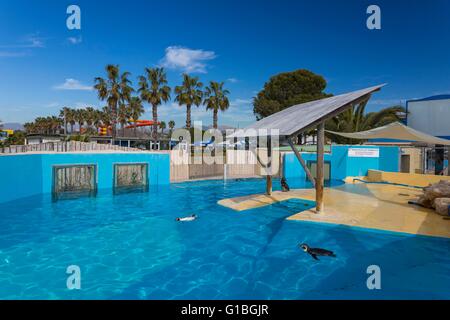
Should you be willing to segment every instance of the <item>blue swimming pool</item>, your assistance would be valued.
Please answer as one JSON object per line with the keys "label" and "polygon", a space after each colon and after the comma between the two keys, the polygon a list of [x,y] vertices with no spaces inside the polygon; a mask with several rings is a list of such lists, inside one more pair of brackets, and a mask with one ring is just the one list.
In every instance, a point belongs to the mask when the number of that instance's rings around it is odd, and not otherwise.
{"label": "blue swimming pool", "polygon": [[[446,239],[377,232],[346,227],[284,220],[288,216],[314,204],[310,202],[290,201],[238,213],[216,204],[220,199],[264,191],[264,180],[251,179],[238,181],[200,181],[160,186],[147,193],[122,194],[114,196],[108,191],[99,192],[98,197],[52,202],[48,195],[26,199],[0,205],[0,299],[327,299],[346,298],[355,299],[422,298],[427,299],[450,298],[450,241]],[[337,258],[326,258],[316,261],[299,249],[297,245],[302,242],[336,251]],[[368,276],[366,270],[369,265],[378,265],[381,269],[381,290],[368,290],[366,284]],[[68,290],[66,268],[70,265],[78,265],[81,270],[81,290]],[[189,223],[176,223],[174,218],[197,213],[200,219]],[[306,187],[304,180],[292,181],[291,187]]]}

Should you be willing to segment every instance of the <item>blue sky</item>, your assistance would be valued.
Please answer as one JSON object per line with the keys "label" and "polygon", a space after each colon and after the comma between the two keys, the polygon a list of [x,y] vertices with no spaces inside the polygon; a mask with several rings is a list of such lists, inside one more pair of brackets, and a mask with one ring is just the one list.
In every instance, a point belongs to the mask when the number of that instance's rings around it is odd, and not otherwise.
{"label": "blue sky", "polygon": [[[219,123],[242,127],[254,121],[251,100],[272,74],[304,68],[324,76],[328,82],[327,92],[337,94],[385,82],[390,84],[372,98],[369,109],[374,110],[397,103],[402,100],[450,92],[450,1],[443,0],[425,1],[356,1],[232,0],[136,1],[47,1],[0,0],[0,119],[9,122],[31,121],[34,117],[56,114],[61,107],[104,106],[91,89],[94,77],[104,75],[104,66],[110,63],[119,64],[122,70],[131,71],[134,84],[145,67],[163,65],[167,68],[170,86],[178,85],[183,71],[198,75],[204,83],[213,80],[226,82],[232,104],[231,109],[219,116]],[[184,109],[172,103],[160,107],[160,119],[167,121],[174,119],[179,127],[185,122]],[[366,9],[372,3],[381,7],[382,30],[368,30],[366,26]],[[66,26],[66,9],[71,3],[81,7],[81,30],[68,30]],[[201,107],[194,111],[193,118],[210,124],[213,116]],[[145,118],[151,117],[147,107]]]}

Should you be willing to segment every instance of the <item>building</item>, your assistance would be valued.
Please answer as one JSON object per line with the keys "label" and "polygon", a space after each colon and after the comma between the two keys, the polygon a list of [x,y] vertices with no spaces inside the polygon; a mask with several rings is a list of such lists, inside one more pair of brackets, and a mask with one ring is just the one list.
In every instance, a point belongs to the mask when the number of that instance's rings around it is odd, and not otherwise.
{"label": "building", "polygon": [[419,131],[441,138],[450,139],[450,94],[445,95],[438,95],[416,100],[410,100],[406,102],[406,109],[407,113],[406,118],[406,125]]}

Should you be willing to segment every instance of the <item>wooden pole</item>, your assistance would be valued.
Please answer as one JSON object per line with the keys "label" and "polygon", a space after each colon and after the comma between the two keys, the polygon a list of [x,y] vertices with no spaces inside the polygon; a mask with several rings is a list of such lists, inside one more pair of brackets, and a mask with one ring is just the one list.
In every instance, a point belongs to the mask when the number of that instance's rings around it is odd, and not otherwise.
{"label": "wooden pole", "polygon": [[270,196],[271,194],[272,196],[272,177],[271,175],[267,175],[266,178],[266,194]]}
{"label": "wooden pole", "polygon": [[317,164],[316,169],[317,167],[316,178],[316,212],[319,213],[323,211],[323,200],[324,178],[324,154],[325,132],[325,123],[321,122],[317,128]]}
{"label": "wooden pole", "polygon": [[447,149],[447,175],[450,176],[450,146],[448,146]]}
{"label": "wooden pole", "polygon": [[315,182],[314,178],[311,173],[306,164],[300,153],[294,145],[290,136],[289,138],[288,136],[287,140],[290,146],[297,158],[304,170],[305,171],[308,178],[311,182],[313,186],[314,188],[315,186]]}
{"label": "wooden pole", "polygon": [[[270,170],[270,172],[266,172],[269,174],[266,177],[266,194],[270,196],[271,194],[272,196],[272,179],[271,164],[270,167],[268,165],[267,170]],[[272,154],[271,135],[267,136],[267,153],[268,163],[272,164]]]}

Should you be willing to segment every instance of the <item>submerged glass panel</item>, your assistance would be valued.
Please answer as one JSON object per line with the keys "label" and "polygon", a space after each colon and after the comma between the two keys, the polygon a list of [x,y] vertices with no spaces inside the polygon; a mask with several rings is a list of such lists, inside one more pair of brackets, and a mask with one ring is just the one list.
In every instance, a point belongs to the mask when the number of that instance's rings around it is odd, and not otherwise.
{"label": "submerged glass panel", "polygon": [[53,191],[52,189],[53,200],[78,198],[84,196],[95,196],[97,192],[96,165],[90,164],[88,165],[59,165],[53,167]]}
{"label": "submerged glass panel", "polygon": [[142,192],[148,191],[148,163],[128,163],[126,164],[114,164],[114,193]]}

